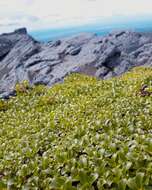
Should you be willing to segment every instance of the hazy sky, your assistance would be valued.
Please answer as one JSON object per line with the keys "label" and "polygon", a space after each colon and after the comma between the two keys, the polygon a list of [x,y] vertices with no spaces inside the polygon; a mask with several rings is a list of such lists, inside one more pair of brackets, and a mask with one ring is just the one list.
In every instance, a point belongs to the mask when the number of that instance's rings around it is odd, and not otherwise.
{"label": "hazy sky", "polygon": [[83,24],[93,22],[97,20],[109,18],[116,16],[126,16],[124,15],[130,16],[152,14],[152,0],[0,0],[0,32],[11,30],[15,28],[25,26],[32,30],[43,28],[57,27],[75,25]]}

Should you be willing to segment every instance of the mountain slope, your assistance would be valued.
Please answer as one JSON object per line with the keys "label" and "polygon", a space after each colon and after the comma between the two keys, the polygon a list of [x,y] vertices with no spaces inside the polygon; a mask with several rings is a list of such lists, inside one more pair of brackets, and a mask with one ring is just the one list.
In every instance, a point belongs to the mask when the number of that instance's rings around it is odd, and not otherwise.
{"label": "mountain slope", "polygon": [[73,189],[84,190],[100,190],[104,189],[127,190],[152,189],[152,98],[152,69],[139,67],[122,76],[106,80],[98,80],[95,78],[78,74],[73,74],[67,77],[63,84],[57,84],[51,88],[43,86],[29,87],[27,82],[16,86],[17,96],[7,101],[0,100],[0,189],[8,187],[8,189],[30,189],[75,190]]}
{"label": "mountain slope", "polygon": [[14,89],[16,83],[27,79],[32,84],[44,84],[50,86],[58,82],[62,82],[65,77],[71,73],[76,72],[83,73],[105,79],[120,75],[135,66],[144,65],[151,66],[152,56],[152,36],[129,31],[123,31],[112,33],[104,37],[93,34],[82,34],[46,43],[38,42],[28,35],[27,31],[23,28],[11,33],[0,35],[0,97],[5,98],[9,97],[11,95],[15,94]]}

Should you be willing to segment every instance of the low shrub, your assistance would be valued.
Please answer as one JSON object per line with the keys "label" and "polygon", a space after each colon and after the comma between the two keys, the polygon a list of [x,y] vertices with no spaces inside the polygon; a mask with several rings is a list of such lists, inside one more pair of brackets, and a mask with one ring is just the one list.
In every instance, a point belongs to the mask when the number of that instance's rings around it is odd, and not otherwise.
{"label": "low shrub", "polygon": [[[10,99],[6,104],[9,104],[9,108],[0,112],[0,189],[23,190],[77,190],[148,190],[152,189],[152,96],[141,96],[140,92],[144,85],[149,86],[144,89],[150,93],[151,85],[152,69],[148,68],[136,68],[122,76],[108,80],[100,81],[92,77],[77,74],[73,74],[66,78],[64,83],[55,85],[51,88],[41,87],[28,88],[28,93],[18,93],[17,97]],[[0,110],[4,110],[5,102],[0,102]]]}

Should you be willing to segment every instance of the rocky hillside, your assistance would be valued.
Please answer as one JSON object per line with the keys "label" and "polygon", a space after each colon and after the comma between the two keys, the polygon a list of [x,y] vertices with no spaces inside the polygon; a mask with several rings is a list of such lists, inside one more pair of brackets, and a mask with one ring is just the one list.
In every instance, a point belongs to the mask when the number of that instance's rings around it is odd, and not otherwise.
{"label": "rocky hillside", "polygon": [[28,80],[32,84],[43,84],[51,86],[53,84],[62,81],[70,72],[79,72],[105,79],[124,73],[134,66],[145,65],[151,66],[152,54],[152,36],[128,31],[124,31],[112,33],[105,37],[98,36],[94,34],[82,34],[72,37],[46,43],[42,43],[35,40],[30,36],[27,33],[26,29],[22,28],[8,34],[4,34],[0,35],[0,97],[7,98],[15,93],[13,89],[14,89],[15,84],[24,80]]}

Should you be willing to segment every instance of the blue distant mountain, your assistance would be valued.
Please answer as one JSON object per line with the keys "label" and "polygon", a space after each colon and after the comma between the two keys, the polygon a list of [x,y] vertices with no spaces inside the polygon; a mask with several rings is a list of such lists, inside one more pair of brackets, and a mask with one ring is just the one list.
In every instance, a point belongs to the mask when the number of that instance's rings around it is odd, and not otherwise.
{"label": "blue distant mountain", "polygon": [[119,19],[108,20],[107,22],[105,21],[103,21],[95,23],[82,26],[68,27],[60,28],[46,29],[42,30],[34,31],[29,32],[35,39],[46,42],[52,40],[58,39],[64,37],[70,36],[75,34],[87,32],[95,33],[98,35],[105,35],[111,32],[111,31],[120,30],[131,30],[139,32],[152,32],[152,17],[147,18],[141,17],[143,18],[132,18],[124,19],[119,17]]}

